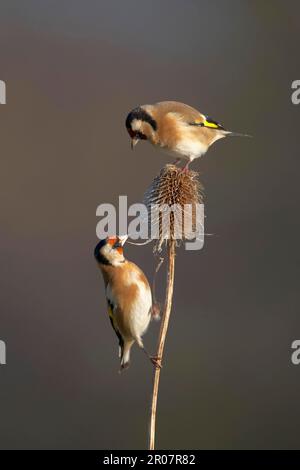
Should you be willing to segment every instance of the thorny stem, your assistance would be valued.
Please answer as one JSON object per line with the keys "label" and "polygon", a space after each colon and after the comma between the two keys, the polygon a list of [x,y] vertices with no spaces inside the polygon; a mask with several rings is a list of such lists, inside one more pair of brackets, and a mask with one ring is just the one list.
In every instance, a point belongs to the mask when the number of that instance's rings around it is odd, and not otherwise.
{"label": "thorny stem", "polygon": [[[166,337],[172,305],[174,282],[175,258],[175,240],[170,239],[168,243],[168,265],[167,278],[166,297],[164,309],[158,343],[157,355],[158,365],[161,365]],[[149,450],[155,450],[155,437],[156,423],[157,405],[159,386],[161,368],[155,365],[153,375],[153,387],[151,405],[151,407],[149,437]]]}

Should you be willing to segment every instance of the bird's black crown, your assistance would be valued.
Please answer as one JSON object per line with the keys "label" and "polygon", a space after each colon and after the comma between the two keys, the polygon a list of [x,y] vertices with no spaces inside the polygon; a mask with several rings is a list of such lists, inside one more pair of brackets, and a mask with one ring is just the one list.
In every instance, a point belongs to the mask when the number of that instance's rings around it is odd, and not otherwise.
{"label": "bird's black crown", "polygon": [[136,107],[138,108],[133,109],[128,115],[126,119],[126,127],[127,129],[131,129],[131,124],[134,119],[143,121],[149,123],[155,132],[157,129],[157,124],[155,120],[151,117],[151,115],[142,108],[140,107]]}
{"label": "bird's black crown", "polygon": [[104,239],[105,240],[100,240],[96,246],[94,250],[94,256],[97,261],[102,264],[106,264],[105,265],[109,264],[108,260],[106,259],[100,251],[102,247],[106,244],[106,240]]}

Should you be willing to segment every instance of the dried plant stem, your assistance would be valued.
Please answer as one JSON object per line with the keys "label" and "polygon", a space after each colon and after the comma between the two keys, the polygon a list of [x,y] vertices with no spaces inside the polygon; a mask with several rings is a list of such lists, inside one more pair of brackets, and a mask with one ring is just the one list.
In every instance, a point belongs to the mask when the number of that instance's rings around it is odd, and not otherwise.
{"label": "dried plant stem", "polygon": [[[175,260],[175,240],[168,240],[168,265],[167,278],[166,297],[164,309],[162,317],[157,353],[158,362],[161,366],[163,356],[164,348],[171,310],[172,305],[174,282]],[[153,375],[153,387],[151,405],[150,425],[149,432],[149,450],[155,450],[155,435],[156,425],[157,405],[161,368],[155,365]]]}

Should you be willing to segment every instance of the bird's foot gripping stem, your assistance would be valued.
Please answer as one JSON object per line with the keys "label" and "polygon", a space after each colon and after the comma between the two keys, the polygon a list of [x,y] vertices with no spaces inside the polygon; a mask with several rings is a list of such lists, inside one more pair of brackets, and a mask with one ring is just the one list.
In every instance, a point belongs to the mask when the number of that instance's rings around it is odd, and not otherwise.
{"label": "bird's foot gripping stem", "polygon": [[156,368],[157,368],[161,369],[162,367],[161,362],[161,358],[157,356],[149,356],[150,360],[155,367]]}
{"label": "bird's foot gripping stem", "polygon": [[141,346],[143,350],[153,365],[157,368],[161,369],[162,367],[161,363],[162,359],[161,357],[155,356],[150,355],[147,351],[144,346]]}

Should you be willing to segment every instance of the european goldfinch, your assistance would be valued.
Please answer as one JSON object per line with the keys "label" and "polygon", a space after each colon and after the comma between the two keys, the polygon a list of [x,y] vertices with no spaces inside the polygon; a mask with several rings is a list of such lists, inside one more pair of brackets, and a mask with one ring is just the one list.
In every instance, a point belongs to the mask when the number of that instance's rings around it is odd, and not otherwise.
{"label": "european goldfinch", "polygon": [[[131,348],[135,341],[146,353],[141,336],[146,332],[151,319],[152,307],[152,299],[151,290],[147,278],[139,267],[133,263],[125,259],[123,252],[123,246],[128,236],[121,237],[109,237],[99,242],[96,246],[94,251],[94,255],[103,274],[109,317],[113,328],[119,340],[119,354],[122,370],[129,366]],[[148,357],[155,363],[155,358]]]}
{"label": "european goldfinch", "polygon": [[139,140],[146,140],[157,147],[180,159],[188,160],[185,169],[188,168],[189,163],[205,154],[210,146],[216,141],[229,135],[234,135],[243,136],[243,134],[234,133],[226,130],[221,124],[206,116],[190,106],[176,101],[165,101],[150,105],[142,105],[132,110],[128,115],[126,119],[126,127],[131,139],[131,145],[133,149]]}

